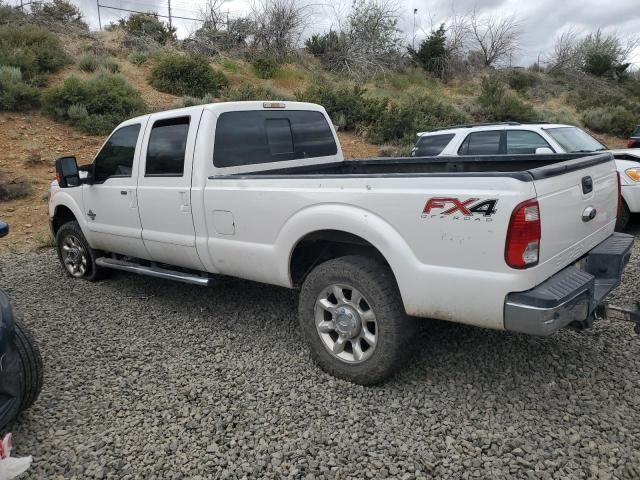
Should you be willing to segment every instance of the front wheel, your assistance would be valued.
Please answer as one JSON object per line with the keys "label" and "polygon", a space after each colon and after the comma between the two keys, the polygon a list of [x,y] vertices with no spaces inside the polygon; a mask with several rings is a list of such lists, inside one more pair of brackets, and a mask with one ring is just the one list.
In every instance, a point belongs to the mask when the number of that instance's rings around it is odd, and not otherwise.
{"label": "front wheel", "polygon": [[359,256],[347,256],[328,261],[318,266],[307,276],[302,287],[299,306],[299,320],[302,333],[308,344],[313,358],[323,370],[337,377],[364,385],[370,385],[382,382],[400,368],[406,359],[409,350],[407,346],[415,323],[405,314],[398,288],[392,273],[387,266],[371,258]]}
{"label": "front wheel", "polygon": [[619,232],[625,230],[629,222],[631,214],[629,208],[624,200],[623,200],[620,208],[620,212],[617,218],[615,230]]}
{"label": "front wheel", "polygon": [[74,278],[82,278],[91,281],[97,281],[105,276],[106,270],[96,265],[95,260],[96,259],[95,252],[89,245],[80,228],[79,224],[74,220],[63,225],[56,234],[57,253],[61,263],[68,275]]}

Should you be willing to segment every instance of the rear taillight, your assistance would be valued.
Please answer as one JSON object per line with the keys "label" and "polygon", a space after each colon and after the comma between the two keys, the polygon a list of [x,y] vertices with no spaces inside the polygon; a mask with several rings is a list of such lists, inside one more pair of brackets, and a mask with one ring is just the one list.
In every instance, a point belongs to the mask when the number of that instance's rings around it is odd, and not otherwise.
{"label": "rear taillight", "polygon": [[511,216],[507,236],[505,251],[505,261],[510,267],[518,269],[523,269],[531,267],[537,264],[539,260],[539,254],[541,235],[541,227],[539,205],[537,200],[528,200],[516,206]]}
{"label": "rear taillight", "polygon": [[618,193],[617,210],[617,217],[621,216],[620,215],[622,205],[621,184],[621,180],[620,173],[616,171],[617,175],[617,189]]}
{"label": "rear taillight", "polygon": [[637,141],[638,140],[633,139],[629,139],[627,144],[627,148],[632,148],[636,147]]}

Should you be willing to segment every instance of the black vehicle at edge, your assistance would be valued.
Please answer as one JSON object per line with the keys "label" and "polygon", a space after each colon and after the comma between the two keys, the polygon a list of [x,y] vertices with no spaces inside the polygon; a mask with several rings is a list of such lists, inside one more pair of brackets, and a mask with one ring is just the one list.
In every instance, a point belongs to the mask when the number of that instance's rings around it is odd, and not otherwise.
{"label": "black vehicle at edge", "polygon": [[[9,423],[13,421],[21,411],[30,407],[37,400],[43,384],[43,364],[40,352],[31,334],[22,323],[16,320],[8,296],[0,290],[0,433],[2,433]],[[0,237],[4,237],[8,232],[8,225],[0,220]]]}
{"label": "black vehicle at edge", "polygon": [[637,126],[636,124],[634,131],[628,140],[627,144],[627,148],[640,148],[640,124],[638,124]]}

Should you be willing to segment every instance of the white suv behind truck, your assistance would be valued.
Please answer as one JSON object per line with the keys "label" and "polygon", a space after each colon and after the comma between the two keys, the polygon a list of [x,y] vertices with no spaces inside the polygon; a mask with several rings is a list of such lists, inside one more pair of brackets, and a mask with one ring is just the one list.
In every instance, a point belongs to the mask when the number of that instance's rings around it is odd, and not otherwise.
{"label": "white suv behind truck", "polygon": [[[606,151],[607,147],[580,128],[565,124],[501,122],[499,123],[462,125],[417,133],[418,139],[412,151],[411,156],[450,156],[513,155],[564,153],[584,153]],[[632,213],[640,213],[640,149],[611,150],[616,160],[616,166],[621,179],[623,201],[617,225],[617,231],[625,228]]]}
{"label": "white suv behind truck", "polygon": [[619,282],[633,243],[633,236],[615,233],[619,183],[611,153],[572,158],[561,154],[543,164],[494,155],[470,163],[458,158],[437,162],[408,158],[344,161],[335,131],[322,106],[293,102],[233,102],[212,104],[150,114],[128,120],[116,128],[91,164],[79,169],[73,156],[57,159],[49,206],[51,224],[64,272],[76,279],[96,280],[115,269],[205,286],[227,275],[300,290],[299,311],[300,330],[319,366],[334,375],[363,384],[379,383],[402,364],[414,339],[415,316],[537,335],[549,335],[569,324],[590,327],[595,309]]}

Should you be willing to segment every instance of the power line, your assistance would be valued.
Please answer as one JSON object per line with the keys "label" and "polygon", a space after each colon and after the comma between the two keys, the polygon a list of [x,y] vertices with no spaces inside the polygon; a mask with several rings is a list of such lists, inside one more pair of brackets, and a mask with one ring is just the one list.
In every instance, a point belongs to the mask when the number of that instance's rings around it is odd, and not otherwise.
{"label": "power line", "polygon": [[[146,12],[110,6],[97,3],[98,9],[102,8],[114,10],[128,12],[128,13],[147,14],[151,12]],[[166,18],[170,19],[170,25],[171,25],[171,18],[186,20],[204,22],[204,20],[199,18],[187,17],[171,15],[164,15],[156,13],[152,13],[155,15],[162,18]]]}

